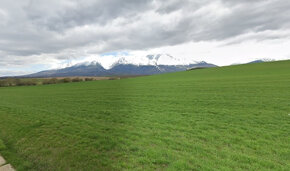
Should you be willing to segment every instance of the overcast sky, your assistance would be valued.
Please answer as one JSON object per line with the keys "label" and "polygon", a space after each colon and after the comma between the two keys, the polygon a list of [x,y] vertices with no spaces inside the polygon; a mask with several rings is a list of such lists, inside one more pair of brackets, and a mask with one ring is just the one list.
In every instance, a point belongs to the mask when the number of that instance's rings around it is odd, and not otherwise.
{"label": "overcast sky", "polygon": [[261,58],[282,59],[290,59],[290,0],[284,0],[17,0],[0,0],[0,76],[24,74],[65,65],[69,62],[81,61],[100,57],[105,58],[107,54],[115,53],[132,55],[136,56],[155,53],[168,53],[175,57],[190,58],[209,62],[220,65],[228,65],[234,63],[242,63]]}

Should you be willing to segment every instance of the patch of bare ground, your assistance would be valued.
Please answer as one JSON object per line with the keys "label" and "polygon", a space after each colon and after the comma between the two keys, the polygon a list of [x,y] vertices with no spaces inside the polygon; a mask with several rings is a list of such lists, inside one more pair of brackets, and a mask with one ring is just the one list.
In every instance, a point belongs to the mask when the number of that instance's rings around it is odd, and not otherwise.
{"label": "patch of bare ground", "polygon": [[12,165],[6,163],[6,161],[0,154],[0,171],[15,171],[15,170],[12,166]]}

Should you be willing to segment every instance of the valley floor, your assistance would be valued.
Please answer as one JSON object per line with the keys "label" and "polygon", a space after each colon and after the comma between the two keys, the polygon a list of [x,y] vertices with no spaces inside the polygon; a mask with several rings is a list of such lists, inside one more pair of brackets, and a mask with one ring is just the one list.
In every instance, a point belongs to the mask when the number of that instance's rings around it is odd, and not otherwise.
{"label": "valley floor", "polygon": [[190,71],[118,80],[108,80],[27,87],[0,87],[0,153],[18,170],[290,170],[290,115],[290,61],[243,65]]}

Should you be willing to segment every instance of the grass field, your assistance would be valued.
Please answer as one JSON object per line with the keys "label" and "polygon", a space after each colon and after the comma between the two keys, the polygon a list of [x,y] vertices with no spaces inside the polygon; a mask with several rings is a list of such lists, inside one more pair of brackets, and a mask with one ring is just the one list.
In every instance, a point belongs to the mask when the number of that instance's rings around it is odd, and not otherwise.
{"label": "grass field", "polygon": [[151,76],[117,80],[109,80],[28,87],[8,87],[0,88],[0,152],[17,170],[290,170],[290,61],[243,65],[198,70]]}

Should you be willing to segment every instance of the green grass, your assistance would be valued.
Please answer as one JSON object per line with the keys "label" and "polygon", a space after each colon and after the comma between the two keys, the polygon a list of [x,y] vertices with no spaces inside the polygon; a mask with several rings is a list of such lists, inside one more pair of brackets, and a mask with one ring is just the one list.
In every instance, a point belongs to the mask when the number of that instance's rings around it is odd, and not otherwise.
{"label": "green grass", "polygon": [[119,80],[111,80],[75,83],[27,87],[8,87],[0,88],[0,137],[5,148],[0,148],[0,153],[13,165],[19,170],[290,170],[290,61],[243,65],[219,68],[206,69],[143,77]]}

